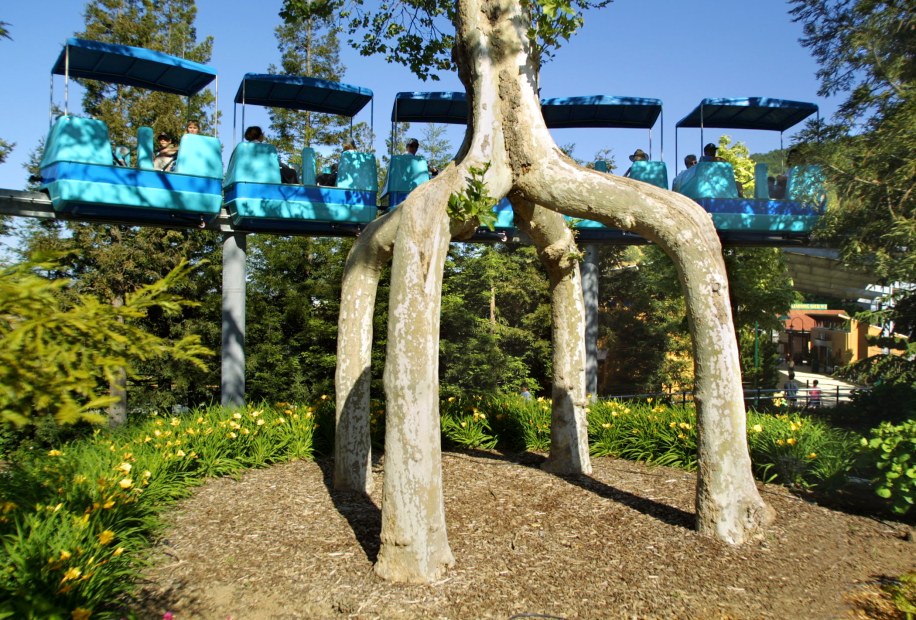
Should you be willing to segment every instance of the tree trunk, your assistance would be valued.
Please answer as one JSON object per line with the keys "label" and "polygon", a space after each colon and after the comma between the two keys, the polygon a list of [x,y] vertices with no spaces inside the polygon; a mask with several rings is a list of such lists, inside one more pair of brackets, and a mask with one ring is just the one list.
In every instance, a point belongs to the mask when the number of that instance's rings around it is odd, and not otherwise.
{"label": "tree trunk", "polygon": [[[485,179],[491,195],[499,199],[511,190],[514,204],[532,203],[569,215],[636,232],[659,245],[674,260],[685,292],[696,363],[699,460],[697,492],[697,529],[730,543],[742,543],[773,516],[758,494],[751,472],[745,432],[745,415],[736,342],[729,309],[727,281],[718,238],[709,216],[694,201],[636,181],[587,170],[573,164],[555,145],[541,117],[537,92],[537,67],[529,55],[527,20],[516,0],[459,0],[456,15],[456,58],[469,101],[469,124],[456,164],[414,191],[401,206],[394,245],[386,363],[384,377],[387,406],[381,547],[375,571],[384,578],[412,582],[434,581],[454,561],[447,541],[442,490],[438,387],[438,338],[443,264],[451,235],[446,207],[449,195],[461,191],[469,167],[490,163]],[[588,471],[587,452],[582,453],[584,427],[580,413],[584,404],[584,311],[580,289],[572,290],[578,267],[569,265],[568,243],[562,236],[545,234],[543,250],[555,291],[554,323],[575,328],[558,330],[554,396],[565,407],[552,427],[551,469]],[[339,358],[338,399],[344,402],[339,419],[347,419],[349,402],[368,417],[368,398],[362,393],[365,360],[352,364]],[[354,292],[374,286],[371,271],[384,254],[380,250],[368,250],[347,264],[352,273]],[[363,305],[359,312],[341,316],[341,336],[370,320]],[[364,355],[365,328],[344,344],[344,350]],[[365,470],[368,462],[365,449],[347,470]],[[386,228],[381,224],[364,232],[367,238]],[[544,216],[549,230],[561,220]],[[525,227],[525,209],[521,207],[519,226]],[[538,222],[542,216],[532,211],[528,217]]]}
{"label": "tree trunk", "polygon": [[515,199],[513,203],[520,228],[531,237],[550,279],[553,341],[552,413],[550,454],[543,468],[553,473],[569,475],[591,473],[586,417],[585,370],[585,309],[578,260],[578,251],[571,231],[560,214]]}
{"label": "tree trunk", "polygon": [[382,269],[392,257],[394,237],[399,223],[400,210],[396,210],[388,216],[372,222],[357,239],[347,259],[342,284],[337,347],[336,385],[336,414],[334,487],[371,493],[370,383],[371,379],[371,353],[373,334],[373,316],[379,279]]}
{"label": "tree trunk", "polygon": [[[108,425],[113,428],[124,425],[127,421],[127,376],[125,368],[121,367],[114,371],[114,375],[113,379],[109,381],[109,394],[117,400],[109,406],[108,415]],[[120,295],[116,295],[112,300],[112,306],[116,308],[121,308],[124,304],[124,298]],[[123,316],[118,316],[118,322],[124,324]]]}

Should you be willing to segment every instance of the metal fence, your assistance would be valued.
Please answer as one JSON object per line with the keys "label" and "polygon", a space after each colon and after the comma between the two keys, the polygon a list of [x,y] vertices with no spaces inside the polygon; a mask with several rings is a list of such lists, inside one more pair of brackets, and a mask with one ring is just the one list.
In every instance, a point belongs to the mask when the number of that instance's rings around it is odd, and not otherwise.
{"label": "metal fence", "polygon": [[[833,407],[840,403],[850,401],[853,393],[863,392],[863,388],[857,388],[841,386],[819,386],[820,394],[820,403],[812,402],[812,386],[800,384],[794,404],[786,398],[784,389],[744,388],[744,397],[746,404],[756,407],[767,406],[775,406],[781,403],[793,405],[799,409],[809,409],[825,407]],[[637,394],[607,395],[602,399],[629,400],[646,400],[650,398],[674,404],[685,405],[694,401],[694,391],[673,391]]]}

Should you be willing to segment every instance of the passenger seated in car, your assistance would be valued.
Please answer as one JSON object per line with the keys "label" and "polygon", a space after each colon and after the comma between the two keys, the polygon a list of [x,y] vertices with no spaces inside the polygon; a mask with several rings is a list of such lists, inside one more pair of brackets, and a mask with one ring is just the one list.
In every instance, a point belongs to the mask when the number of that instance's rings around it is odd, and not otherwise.
{"label": "passenger seated in car", "polygon": [[178,151],[178,147],[174,143],[171,137],[165,133],[160,133],[157,137],[157,143],[158,147],[155,153],[154,162],[154,169],[161,171],[171,171],[174,166]]}

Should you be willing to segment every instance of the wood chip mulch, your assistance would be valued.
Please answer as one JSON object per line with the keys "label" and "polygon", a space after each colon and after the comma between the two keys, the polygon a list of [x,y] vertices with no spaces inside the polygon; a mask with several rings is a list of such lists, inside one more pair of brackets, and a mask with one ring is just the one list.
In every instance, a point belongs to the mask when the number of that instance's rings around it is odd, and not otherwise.
{"label": "wood chip mulch", "polygon": [[734,548],[693,532],[695,474],[609,458],[594,459],[592,476],[564,478],[541,471],[537,454],[509,457],[493,452],[451,452],[442,457],[449,542],[457,562],[440,581],[426,586],[388,583],[375,575],[372,564],[379,550],[383,459],[374,467],[375,491],[371,497],[331,489],[331,461],[299,461],[248,472],[239,479],[212,479],[166,516],[167,525],[144,574],[136,611],[143,618],[161,618],[167,610],[177,619],[288,620],[304,618],[459,619],[559,618],[632,619],[673,618],[698,619],[901,618],[880,590],[880,582],[916,569],[916,546],[908,526],[828,509],[796,497],[782,486],[760,485],[764,499],[777,510],[777,520],[760,540]]}

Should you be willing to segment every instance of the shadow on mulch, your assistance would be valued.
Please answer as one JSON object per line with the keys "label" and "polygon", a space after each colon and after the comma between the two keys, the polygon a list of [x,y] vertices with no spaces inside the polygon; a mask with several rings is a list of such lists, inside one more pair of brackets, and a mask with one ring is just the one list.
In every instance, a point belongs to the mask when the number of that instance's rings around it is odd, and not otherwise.
{"label": "shadow on mulch", "polygon": [[[600,497],[614,501],[669,525],[680,527],[690,530],[694,529],[695,515],[690,512],[621,490],[586,475],[562,475],[547,471],[558,478]],[[480,458],[484,458],[513,463],[540,470],[547,460],[545,456],[531,452],[515,453],[499,453],[470,449],[460,450],[450,447],[451,451],[461,453]]]}
{"label": "shadow on mulch", "polygon": [[[324,484],[337,512],[345,518],[367,558],[372,563],[376,563],[381,543],[381,510],[366,493],[336,489],[333,483],[334,462],[332,458],[318,458],[314,460],[322,472]],[[585,475],[568,475],[552,474],[568,483],[598,496],[621,504],[667,524],[689,530],[694,529],[695,517],[693,513],[624,491]],[[501,462],[512,463],[539,470],[547,459],[542,455],[530,452],[516,453],[499,453],[472,449],[456,450],[452,448],[454,452]],[[377,465],[379,461],[378,452],[373,452],[373,464]]]}
{"label": "shadow on mulch", "polygon": [[[329,458],[316,458],[315,462],[321,470],[324,484],[335,508],[345,519],[354,533],[355,537],[369,561],[374,564],[377,559],[380,548],[381,522],[381,510],[366,493],[356,491],[335,489],[333,482],[334,462]],[[372,461],[377,462],[375,454]]]}

